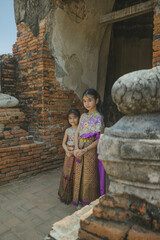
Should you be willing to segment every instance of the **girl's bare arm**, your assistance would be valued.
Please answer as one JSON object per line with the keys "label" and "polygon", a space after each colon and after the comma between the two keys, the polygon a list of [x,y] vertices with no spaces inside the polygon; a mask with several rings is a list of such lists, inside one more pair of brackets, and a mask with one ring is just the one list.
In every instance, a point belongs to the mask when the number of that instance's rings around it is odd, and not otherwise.
{"label": "girl's bare arm", "polygon": [[78,144],[79,134],[79,124],[76,132],[75,135],[75,149],[78,149],[79,148]]}
{"label": "girl's bare arm", "polygon": [[63,139],[62,146],[65,151],[68,152],[68,149],[66,145],[68,136],[67,131],[66,129]]}
{"label": "girl's bare arm", "polygon": [[87,147],[83,149],[86,151],[85,152],[92,149],[97,147],[98,143],[97,139],[96,141],[95,141]]}

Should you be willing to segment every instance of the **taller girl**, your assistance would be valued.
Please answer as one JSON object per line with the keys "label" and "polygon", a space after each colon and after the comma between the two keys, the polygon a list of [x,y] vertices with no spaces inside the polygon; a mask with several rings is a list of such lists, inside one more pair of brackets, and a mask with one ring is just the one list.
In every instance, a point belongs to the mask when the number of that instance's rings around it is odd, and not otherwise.
{"label": "taller girl", "polygon": [[103,165],[97,158],[97,146],[100,135],[104,128],[103,121],[101,114],[101,102],[100,97],[97,91],[93,89],[88,89],[82,94],[83,100],[83,104],[88,113],[82,114],[76,133],[75,138],[75,149],[74,154],[76,158],[75,173],[75,179],[73,197],[73,204],[77,206],[80,202],[84,205],[86,205],[97,198],[105,193],[105,173]]}

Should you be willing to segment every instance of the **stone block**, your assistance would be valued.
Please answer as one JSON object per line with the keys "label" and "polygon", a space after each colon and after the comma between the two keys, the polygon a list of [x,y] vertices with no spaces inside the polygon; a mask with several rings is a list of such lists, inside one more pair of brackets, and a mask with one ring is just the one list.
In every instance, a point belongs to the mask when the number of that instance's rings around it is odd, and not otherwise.
{"label": "stone block", "polygon": [[92,207],[94,206],[95,202],[95,201],[91,203],[91,204],[84,207],[81,210],[77,211],[70,216],[68,216],[54,224],[53,225],[52,229],[50,232],[50,236],[52,239],[61,240],[74,240],[78,238],[78,232],[80,225],[80,218],[83,219],[84,219],[92,214]]}

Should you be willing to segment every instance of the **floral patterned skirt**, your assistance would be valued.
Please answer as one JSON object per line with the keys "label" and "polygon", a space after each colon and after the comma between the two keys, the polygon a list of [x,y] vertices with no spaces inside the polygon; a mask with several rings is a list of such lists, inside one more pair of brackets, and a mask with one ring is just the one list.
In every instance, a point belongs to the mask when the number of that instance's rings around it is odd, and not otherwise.
{"label": "floral patterned skirt", "polygon": [[[70,204],[72,202],[73,196],[73,191],[74,173],[74,156],[68,157],[66,154],[65,157],[64,164],[61,177],[60,182],[58,193],[59,197],[60,197],[61,201],[67,204]],[[70,150],[69,148],[68,150]]]}

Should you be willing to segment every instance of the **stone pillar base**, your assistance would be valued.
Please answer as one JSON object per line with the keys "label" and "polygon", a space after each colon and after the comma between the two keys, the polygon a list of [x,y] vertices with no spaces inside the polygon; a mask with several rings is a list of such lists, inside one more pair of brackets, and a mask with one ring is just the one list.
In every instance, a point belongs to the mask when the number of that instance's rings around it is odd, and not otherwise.
{"label": "stone pillar base", "polygon": [[99,199],[99,203],[93,208],[93,214],[85,219],[81,219],[80,223],[79,238],[85,240],[100,240],[104,239],[113,240],[152,240],[160,240],[160,208],[158,208],[144,200],[137,197],[125,194],[106,194]]}

